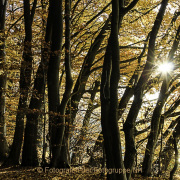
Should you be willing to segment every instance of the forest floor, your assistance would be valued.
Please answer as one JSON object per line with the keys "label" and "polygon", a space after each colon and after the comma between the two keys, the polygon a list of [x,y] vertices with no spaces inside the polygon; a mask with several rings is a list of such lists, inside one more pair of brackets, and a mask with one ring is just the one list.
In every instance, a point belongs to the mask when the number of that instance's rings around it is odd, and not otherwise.
{"label": "forest floor", "polygon": [[[13,180],[17,179],[28,180],[62,180],[60,179],[67,180],[106,180],[107,178],[100,173],[98,172],[89,172],[91,171],[89,170],[93,168],[88,168],[86,167],[79,169],[79,167],[74,168],[69,170],[65,170],[63,171],[59,169],[51,169],[47,167],[45,168],[47,169],[43,169],[40,167],[34,168],[30,167],[26,167],[16,166],[18,167],[1,168],[0,171],[0,180]],[[136,177],[131,179],[138,180],[148,179],[159,180],[163,179],[165,180],[167,178],[143,178],[139,176]],[[178,176],[173,179],[175,180],[179,180]]]}
{"label": "forest floor", "polygon": [[43,170],[41,167],[34,168],[30,167],[24,167],[16,166],[18,167],[1,168],[0,171],[0,180],[13,180],[17,179],[30,180],[62,180],[60,179],[67,180],[96,180],[94,179],[100,180],[107,179],[104,177],[100,175],[102,174],[98,173],[88,173],[88,171],[86,168],[86,172],[83,173],[79,172],[79,174],[77,169],[75,170],[74,168],[74,172],[57,172],[57,168],[56,170],[47,168]]}

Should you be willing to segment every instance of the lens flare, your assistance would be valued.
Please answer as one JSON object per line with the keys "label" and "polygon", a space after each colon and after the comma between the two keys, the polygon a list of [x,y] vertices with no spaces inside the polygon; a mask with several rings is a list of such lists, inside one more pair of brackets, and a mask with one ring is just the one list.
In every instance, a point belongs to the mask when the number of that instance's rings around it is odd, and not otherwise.
{"label": "lens flare", "polygon": [[164,74],[169,73],[173,70],[173,67],[174,69],[173,63],[169,62],[165,62],[161,64],[159,64],[158,69],[158,71]]}

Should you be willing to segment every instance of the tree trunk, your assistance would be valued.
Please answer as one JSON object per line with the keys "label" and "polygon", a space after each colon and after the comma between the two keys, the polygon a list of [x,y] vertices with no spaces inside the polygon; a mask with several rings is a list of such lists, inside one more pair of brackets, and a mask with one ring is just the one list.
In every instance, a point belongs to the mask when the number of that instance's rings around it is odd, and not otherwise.
{"label": "tree trunk", "polygon": [[178,146],[177,148],[178,145],[179,137],[178,137],[180,133],[179,134],[180,130],[180,123],[178,123],[176,130],[173,134],[173,140],[175,155],[175,161],[174,166],[170,173],[170,180],[173,180],[173,177],[178,167],[178,160],[179,156],[178,153],[179,155],[178,150]]}
{"label": "tree trunk", "polygon": [[[158,138],[160,131],[161,127],[162,129],[163,121],[162,123],[160,122],[162,109],[165,103],[167,98],[168,98],[167,93],[169,86],[170,81],[171,79],[169,74],[167,73],[168,74],[163,74],[164,78],[161,89],[158,101],[154,110],[151,123],[151,130],[150,134],[146,148],[145,157],[143,163],[143,173],[145,176],[149,176],[150,175],[152,170],[152,166],[153,156]],[[173,46],[169,54],[168,59],[170,62],[173,58],[174,54],[177,49],[180,37],[179,38],[180,26],[179,29],[176,35],[175,40],[173,44]]]}
{"label": "tree trunk", "polygon": [[[169,138],[166,143],[165,147],[162,152],[160,156],[161,161],[162,165],[161,170],[162,168],[162,172],[166,172],[169,164],[173,156],[175,148],[176,148],[176,144],[174,144],[175,142],[173,141],[176,139],[176,143],[178,144],[180,137],[180,116],[176,119],[179,119],[178,123],[175,128],[173,132],[174,136],[175,134],[175,139],[174,138],[171,134],[171,136]],[[177,157],[175,157],[175,160],[177,160]],[[176,169],[176,165],[175,163],[175,167]],[[177,155],[177,152],[176,153]]]}
{"label": "tree trunk", "polygon": [[[66,80],[66,85],[65,92],[62,100],[60,105],[59,100],[59,71],[60,57],[59,53],[61,53],[62,45],[63,30],[62,7],[62,1],[55,1],[50,3],[50,11],[52,11],[52,37],[51,54],[49,63],[48,74],[48,90],[49,106],[49,110],[52,115],[50,117],[50,131],[51,143],[52,153],[51,166],[56,167],[61,167],[62,165],[62,161],[63,155],[61,158],[61,152],[63,143],[63,138],[64,140],[64,144],[66,144],[66,142],[64,138],[65,126],[65,116],[66,106],[69,100],[71,91],[72,85],[73,84],[71,75],[70,56],[70,17],[69,19],[70,14],[66,14],[66,33],[65,31],[66,36],[65,49],[66,47],[65,54],[65,58]],[[70,1],[66,1],[66,7],[68,3],[69,9],[70,7]],[[62,151],[62,152],[66,152],[67,151]],[[67,6],[66,9],[67,11]]]}
{"label": "tree trunk", "polygon": [[167,4],[168,0],[163,0],[162,3],[161,7],[156,18],[155,22],[150,35],[149,46],[148,50],[147,61],[146,63],[143,71],[135,89],[134,96],[134,100],[130,109],[128,116],[124,125],[125,138],[126,142],[125,161],[124,159],[125,167],[126,169],[130,169],[130,173],[127,173],[127,178],[130,179],[131,177],[132,169],[134,165],[135,157],[136,153],[135,140],[135,122],[138,114],[141,107],[143,95],[143,91],[145,90],[145,86],[148,79],[151,73],[151,70],[153,66],[154,56],[155,46],[155,42],[157,34],[161,24],[162,20]]}
{"label": "tree trunk", "polygon": [[[112,2],[113,6],[113,11],[111,27],[111,34],[108,43],[104,60],[102,76],[101,81],[101,118],[102,130],[104,138],[105,149],[107,162],[107,168],[119,168],[123,169],[124,165],[123,164],[121,153],[122,153],[121,149],[120,134],[118,126],[118,107],[117,91],[119,78],[120,74],[119,73],[119,53],[118,32],[122,22],[124,15],[137,4],[138,0],[132,1],[128,7],[124,8],[124,0],[120,1],[116,1]],[[109,179],[126,179],[126,174],[121,173],[120,175],[114,174],[108,176]],[[120,105],[122,107],[127,103],[126,99],[125,102]],[[119,114],[122,115],[123,111]]]}
{"label": "tree trunk", "polygon": [[5,20],[6,10],[7,0],[3,1],[0,2],[0,35],[1,33],[0,41],[1,45],[0,46],[0,83],[0,163],[4,161],[4,160],[7,156],[8,152],[8,147],[7,142],[5,136],[6,136],[6,132],[5,113],[5,101],[6,89],[6,85],[7,75],[5,67],[6,63],[5,54],[5,31]]}
{"label": "tree trunk", "polygon": [[[117,92],[120,74],[119,69],[119,64],[120,60],[119,53],[119,45],[118,38],[120,22],[122,21],[122,17],[120,17],[119,8],[121,1],[115,0],[112,3],[112,15],[111,30],[111,34],[109,39],[104,61],[102,78],[101,83],[101,118],[102,128],[104,139],[106,156],[107,160],[107,168],[113,168],[124,169],[122,157],[121,144],[120,137],[120,133],[118,125],[118,97]],[[108,179],[126,179],[126,174],[123,173],[119,174],[111,173],[113,174],[108,174]]]}
{"label": "tree trunk", "polygon": [[[59,153],[59,151],[56,155],[56,159],[59,156],[59,162],[56,162],[57,166],[61,167],[66,168],[70,167],[70,163],[69,144],[69,127],[71,119],[71,98],[70,100],[71,94],[71,90],[73,85],[73,81],[71,73],[71,53],[70,44],[71,34],[70,30],[71,26],[71,2],[70,0],[66,0],[65,3],[65,62],[66,82],[65,91],[63,97],[63,98],[60,105],[58,109],[58,112],[60,112],[62,122],[67,125],[66,127],[57,127],[57,132],[62,131],[64,129],[64,136],[56,140],[60,143],[62,141],[61,138],[63,138],[62,147],[63,148],[59,148],[60,154]],[[65,118],[65,114],[66,116],[68,118]],[[53,160],[52,161],[54,164]]]}
{"label": "tree trunk", "polygon": [[19,161],[20,157],[21,149],[23,141],[24,129],[24,116],[26,115],[27,111],[27,103],[28,93],[30,86],[31,81],[32,61],[32,51],[31,47],[32,35],[32,22],[34,13],[30,12],[30,4],[29,0],[25,1],[24,2],[24,9],[25,29],[25,37],[24,46],[23,59],[21,63],[20,76],[20,95],[18,109],[16,117],[16,124],[14,138],[9,157],[5,163],[5,165],[16,165],[20,163]]}
{"label": "tree trunk", "polygon": [[151,168],[152,164],[153,156],[157,140],[158,140],[159,133],[160,120],[162,109],[164,105],[165,101],[166,100],[165,95],[169,86],[167,83],[169,83],[169,80],[165,79],[163,82],[160,93],[160,95],[153,113],[151,124],[151,130],[150,135],[148,139],[148,142],[146,148],[145,157],[143,163],[143,174],[146,175],[150,175],[152,170]]}
{"label": "tree trunk", "polygon": [[[112,163],[113,159],[113,155],[112,150],[111,141],[109,138],[111,133],[108,122],[109,112],[109,107],[110,91],[109,93],[110,85],[110,79],[111,63],[109,59],[111,58],[111,52],[110,43],[108,43],[104,60],[103,69],[101,80],[101,87],[100,91],[101,99],[101,119],[102,131],[105,143],[105,149],[107,161],[107,168],[111,168],[114,167],[114,164]],[[114,176],[113,174],[112,176]]]}
{"label": "tree trunk", "polygon": [[72,99],[71,97],[72,112],[71,121],[70,123],[73,124],[75,118],[78,110],[78,106],[81,98],[85,91],[85,87],[89,76],[90,74],[90,70],[94,60],[97,54],[99,48],[105,37],[105,33],[109,25],[110,19],[111,18],[108,18],[102,29],[92,44],[84,60],[81,71],[77,80],[74,87]]}
{"label": "tree trunk", "polygon": [[[85,140],[84,142],[83,138],[86,137],[87,133],[87,128],[89,125],[91,115],[94,109],[93,102],[97,91],[100,84],[97,80],[95,83],[95,85],[93,89],[92,88],[91,96],[89,102],[88,108],[87,108],[85,116],[83,121],[83,125],[80,132],[79,139],[76,144],[75,146],[81,147],[81,152],[79,153],[77,152],[73,153],[71,162],[74,164],[78,163],[76,162],[77,156],[82,156],[84,153],[85,149],[84,145],[85,147]],[[82,157],[78,157],[81,159],[82,159]],[[79,149],[78,150],[79,152]]]}
{"label": "tree trunk", "polygon": [[[92,166],[98,167],[105,168],[105,160],[106,162],[104,151],[104,141],[102,132],[101,132],[98,137],[92,151],[90,158],[88,162],[89,165]],[[98,152],[98,153],[96,156],[95,153],[96,153]]]}
{"label": "tree trunk", "polygon": [[37,156],[38,133],[38,121],[40,117],[39,116],[41,112],[43,104],[45,91],[46,77],[47,71],[47,67],[49,56],[48,57],[49,51],[49,44],[51,36],[51,29],[50,14],[47,21],[45,40],[45,41],[42,45],[42,58],[36,74],[36,77],[34,82],[34,86],[28,112],[27,117],[25,132],[24,139],[24,143],[22,157],[22,165],[25,166],[36,166],[39,164]]}

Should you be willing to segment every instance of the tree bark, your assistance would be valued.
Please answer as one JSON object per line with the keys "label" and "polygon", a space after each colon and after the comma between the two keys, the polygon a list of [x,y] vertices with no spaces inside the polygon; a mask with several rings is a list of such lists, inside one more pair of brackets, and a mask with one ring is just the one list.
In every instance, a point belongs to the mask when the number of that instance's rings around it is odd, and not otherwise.
{"label": "tree bark", "polygon": [[10,153],[5,165],[16,165],[20,163],[19,161],[20,157],[21,149],[23,141],[24,129],[24,116],[26,115],[27,111],[27,103],[28,93],[30,86],[31,81],[32,61],[32,51],[31,47],[32,35],[32,21],[34,14],[33,12],[31,15],[30,8],[30,4],[29,0],[25,1],[24,2],[24,9],[25,29],[25,37],[24,46],[23,59],[21,63],[20,76],[20,95],[18,109],[16,117],[16,124],[14,138]]}
{"label": "tree bark", "polygon": [[[107,162],[107,168],[119,168],[123,169],[124,165],[123,164],[121,153],[122,153],[121,149],[120,136],[118,125],[118,119],[117,92],[119,77],[119,53],[118,32],[122,22],[124,16],[129,10],[135,6],[138,0],[133,0],[127,8],[124,8],[124,1],[113,1],[113,19],[111,25],[111,34],[108,43],[106,51],[104,60],[102,76],[101,81],[101,118],[102,130],[104,138],[105,149]],[[120,175],[114,174],[108,176],[109,179],[126,179],[126,174],[121,173]],[[125,105],[127,101],[126,100],[121,106]],[[122,115],[123,111],[119,113]],[[114,152],[115,149],[115,154]]]}
{"label": "tree bark", "polygon": [[[106,156],[107,164],[107,168],[114,168],[113,150],[112,149],[110,135],[111,135],[111,131],[109,127],[109,123],[110,99],[110,82],[111,64],[110,60],[111,58],[111,52],[110,43],[108,43],[104,60],[103,69],[101,80],[100,99],[101,97],[101,119],[102,131],[104,140]],[[115,179],[116,178],[114,174],[113,173],[109,179]]]}
{"label": "tree bark", "polygon": [[130,179],[131,177],[132,169],[134,165],[135,157],[136,153],[135,140],[135,122],[141,106],[142,102],[143,95],[143,91],[145,90],[146,83],[151,73],[151,70],[153,66],[155,46],[156,37],[161,24],[168,1],[169,0],[163,0],[161,6],[161,7],[156,18],[155,22],[150,35],[149,45],[147,59],[144,69],[138,82],[134,92],[134,100],[130,109],[128,116],[124,125],[125,138],[126,142],[125,161],[124,159],[125,167],[126,169],[130,169],[130,173],[127,173],[127,178]]}
{"label": "tree bark", "polygon": [[[106,162],[105,156],[104,145],[104,141],[102,132],[100,132],[98,137],[91,153],[90,160],[89,158],[88,164],[91,166],[96,166],[96,167],[98,166],[102,168],[106,167],[105,166],[105,160]],[[98,156],[93,155],[97,152],[98,152]],[[100,152],[100,156],[99,154]]]}
{"label": "tree bark", "polygon": [[[71,0],[66,0],[65,3],[65,65],[66,79],[66,83],[65,90],[61,104],[59,107],[58,111],[61,112],[61,118],[63,118],[62,120],[66,125],[64,134],[63,138],[63,142],[60,155],[60,159],[58,163],[60,167],[62,167],[66,168],[70,167],[70,163],[69,144],[69,138],[70,136],[69,131],[69,127],[71,119],[71,92],[73,84],[73,81],[71,73],[71,50],[70,46],[71,34]],[[66,119],[65,117],[66,114]]]}
{"label": "tree bark", "polygon": [[93,102],[97,91],[100,84],[97,80],[95,83],[95,85],[91,92],[91,96],[89,102],[88,109],[87,107],[86,113],[84,117],[83,123],[80,133],[79,138],[76,144],[74,145],[80,147],[81,147],[81,151],[80,152],[78,148],[79,153],[77,152],[73,153],[72,157],[72,161],[70,161],[74,164],[75,164],[78,162],[76,161],[77,157],[79,157],[81,159],[83,158],[78,156],[80,156],[82,156],[84,153],[85,149],[84,145],[85,147],[85,140],[84,142],[83,138],[86,137],[87,132],[87,128],[89,125],[91,115],[94,109],[94,107]]}
{"label": "tree bark", "polygon": [[34,83],[34,87],[32,92],[32,96],[30,101],[29,110],[26,117],[27,118],[25,132],[24,139],[24,143],[22,155],[22,164],[20,165],[27,166],[36,166],[39,164],[37,152],[38,136],[38,132],[39,116],[41,112],[44,99],[45,87],[46,82],[47,66],[49,58],[49,47],[51,35],[51,29],[50,14],[47,21],[46,33],[45,38],[45,43],[43,40],[42,45],[41,53],[42,51],[41,61],[37,71],[36,76]]}
{"label": "tree bark", "polygon": [[158,140],[160,122],[162,109],[166,100],[165,95],[169,86],[169,80],[165,79],[163,82],[160,93],[160,95],[153,113],[151,124],[151,130],[150,135],[148,139],[148,142],[146,148],[145,157],[143,163],[143,175],[150,175],[152,170],[151,168],[152,164],[153,156],[157,140]]}
{"label": "tree bark", "polygon": [[[169,164],[173,156],[176,146],[176,145],[179,141],[180,137],[180,116],[176,119],[178,119],[178,123],[175,128],[173,132],[173,133],[175,137],[175,140],[174,137],[171,135],[169,138],[166,143],[165,147],[162,152],[160,156],[161,161],[162,165],[161,170],[162,168],[162,171],[166,172]],[[177,162],[177,156],[176,154],[175,159]],[[176,162],[175,164],[175,169],[176,167]],[[173,141],[176,140],[176,142]],[[177,153],[178,152],[174,153],[177,154]]]}
{"label": "tree bark", "polygon": [[1,0],[0,3],[0,35],[1,33],[0,41],[1,45],[0,46],[0,83],[0,163],[4,161],[4,160],[7,156],[8,152],[8,147],[7,142],[5,137],[6,135],[6,131],[5,112],[5,104],[6,86],[7,75],[6,70],[6,66],[5,47],[5,20],[6,10],[7,0],[3,1]]}
{"label": "tree bark", "polygon": [[178,160],[179,156],[178,153],[179,155],[178,148],[178,144],[180,137],[180,120],[176,127],[174,132],[173,133],[173,140],[175,155],[175,163],[173,168],[171,172],[170,173],[170,180],[172,180],[175,173],[178,167]]}
{"label": "tree bark", "polygon": [[[52,1],[50,4],[50,12],[52,9],[52,23],[53,21],[52,30],[52,37],[51,54],[49,63],[48,74],[48,92],[49,106],[49,110],[52,114],[50,117],[50,131],[51,143],[52,153],[51,166],[56,167],[62,167],[63,162],[62,161],[61,152],[62,148],[63,140],[64,139],[64,146],[66,142],[64,138],[65,127],[65,115],[66,107],[70,97],[72,85],[73,84],[71,75],[70,54],[70,31],[69,33],[70,27],[70,19],[68,15],[68,22],[67,19],[67,15],[66,18],[66,38],[65,49],[66,47],[65,54],[65,59],[66,81],[66,86],[65,91],[60,105],[59,98],[59,73],[60,55],[62,48],[63,27],[62,8],[62,1],[59,1],[55,0],[57,1]],[[70,1],[68,1],[68,3],[66,1],[66,7],[67,3],[70,9]]]}
{"label": "tree bark", "polygon": [[[120,74],[119,69],[120,69],[119,64],[120,60],[119,53],[119,45],[118,38],[120,22],[122,21],[122,17],[120,17],[119,8],[123,1],[113,0],[112,3],[112,13],[111,32],[107,47],[103,66],[103,70],[101,82],[101,118],[102,130],[104,138],[106,156],[107,160],[107,168],[113,168],[124,169],[124,166],[122,158],[121,144],[120,137],[120,133],[118,125],[118,97],[117,92]],[[108,174],[108,179],[126,179],[126,174],[123,173],[119,174],[112,173],[112,175]]]}
{"label": "tree bark", "polygon": [[[158,138],[160,131],[161,127],[162,129],[163,123],[164,121],[161,122],[162,117],[161,116],[162,109],[168,97],[168,92],[170,81],[171,79],[169,74],[167,73],[168,74],[164,75],[164,79],[162,85],[159,97],[155,108],[153,114],[151,124],[151,131],[149,136],[148,141],[146,148],[145,157],[143,163],[143,175],[148,176],[150,175],[152,170],[152,166],[153,156]],[[170,62],[173,58],[174,54],[177,49],[180,37],[179,39],[179,37],[180,27],[177,33],[173,45],[173,46],[169,54],[168,59]]]}
{"label": "tree bark", "polygon": [[73,95],[71,99],[71,103],[73,111],[72,112],[71,120],[71,124],[73,124],[75,118],[78,110],[78,106],[81,98],[85,91],[85,87],[89,76],[90,74],[90,70],[96,55],[97,55],[98,50],[105,37],[105,32],[109,26],[110,18],[108,18],[102,29],[99,34],[94,41],[89,50],[87,55],[84,60],[81,71],[75,84],[75,86],[73,90]]}

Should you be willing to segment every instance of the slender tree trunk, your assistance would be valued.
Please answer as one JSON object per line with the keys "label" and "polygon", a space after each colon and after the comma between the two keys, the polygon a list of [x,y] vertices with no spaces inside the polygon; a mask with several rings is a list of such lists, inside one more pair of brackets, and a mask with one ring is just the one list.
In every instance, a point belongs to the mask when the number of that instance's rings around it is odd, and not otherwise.
{"label": "slender tree trunk", "polygon": [[112,164],[113,159],[109,159],[114,156],[113,155],[112,146],[110,145],[111,141],[109,138],[109,136],[111,132],[108,123],[109,111],[109,107],[110,91],[109,93],[110,85],[110,79],[111,63],[109,59],[111,58],[111,49],[109,43],[108,44],[104,60],[103,69],[101,80],[101,87],[100,91],[101,99],[101,117],[102,131],[105,143],[105,149],[107,161],[107,168],[111,168],[114,167],[113,162]]}
{"label": "slender tree trunk", "polygon": [[45,40],[45,41],[42,45],[42,55],[41,62],[38,68],[36,76],[34,83],[34,86],[31,99],[27,116],[26,126],[25,130],[24,143],[22,157],[22,165],[25,166],[36,166],[39,164],[37,156],[38,132],[37,134],[38,128],[38,121],[40,117],[39,116],[41,112],[44,98],[46,78],[47,71],[47,67],[49,56],[49,47],[51,35],[51,29],[50,14],[47,21]]}
{"label": "slender tree trunk", "polygon": [[[105,166],[105,160],[106,162],[105,156],[104,145],[104,141],[102,132],[101,132],[98,137],[92,151],[91,156],[88,162],[89,165],[92,166],[98,166],[103,165],[100,167],[104,168]],[[97,154],[102,153],[99,155],[98,156],[98,157],[94,155],[97,151],[99,153]]]}
{"label": "slender tree trunk", "polygon": [[[122,22],[124,15],[137,4],[138,0],[132,1],[128,7],[124,8],[124,0],[114,2],[113,9],[114,12],[113,17],[114,18],[111,24],[111,35],[109,39],[104,60],[102,76],[101,81],[101,118],[102,130],[104,138],[105,149],[107,162],[107,168],[119,168],[123,169],[123,163],[121,153],[122,153],[121,149],[120,136],[117,120],[118,122],[117,91],[118,84],[119,78],[119,53],[118,46],[119,48],[118,39],[118,32]],[[116,176],[115,174],[109,175],[108,176],[109,179],[126,179],[126,174],[121,174]],[[119,106],[122,107],[127,103],[127,99],[126,101]],[[122,115],[123,111],[118,114]],[[129,93],[132,94],[131,90]],[[112,63],[111,58],[113,58]],[[114,152],[115,149],[116,155]]]}
{"label": "slender tree trunk", "polygon": [[6,87],[6,83],[7,75],[5,67],[6,63],[5,54],[5,20],[6,10],[7,0],[3,1],[1,0],[0,3],[0,35],[1,33],[0,41],[1,45],[0,46],[0,83],[0,163],[6,158],[8,151],[8,147],[7,142],[5,136],[6,136],[6,132],[5,113],[5,101]]}
{"label": "slender tree trunk", "polygon": [[[72,108],[71,118],[69,124],[72,125],[73,125],[76,115],[78,111],[78,106],[81,98],[85,91],[85,87],[89,76],[90,74],[91,67],[96,56],[99,48],[105,37],[106,36],[105,33],[108,27],[110,20],[110,18],[108,18],[102,29],[92,44],[84,60],[81,71],[80,72],[77,80],[74,87],[73,91],[73,95],[71,99],[71,110]],[[67,131],[68,137],[68,142],[71,136],[72,137],[73,128],[69,128],[68,133]]]}
{"label": "slender tree trunk", "polygon": [[[114,152],[114,162],[115,168],[119,168],[123,169],[124,167],[123,161],[122,159],[122,155],[120,135],[120,131],[118,125],[118,92],[117,94],[119,80],[120,76],[120,61],[118,36],[119,34],[119,17],[120,19],[119,12],[119,4],[118,0],[114,0],[113,2],[112,0],[112,13],[111,32],[111,38],[112,60],[112,68],[110,82],[110,103],[109,120],[109,124],[111,129],[112,143],[112,148]],[[121,179],[126,179],[126,174],[120,174],[115,176]]]}
{"label": "slender tree trunk", "polygon": [[175,131],[173,133],[173,140],[175,155],[175,161],[174,166],[170,173],[170,180],[173,180],[173,177],[178,167],[178,163],[179,165],[178,160],[179,156],[178,147],[178,143],[180,136],[180,123],[178,123],[178,125],[176,127]]}
{"label": "slender tree trunk", "polygon": [[[87,108],[85,116],[83,121],[83,125],[80,132],[79,139],[76,144],[75,146],[81,147],[82,151],[79,153],[77,152],[73,153],[72,157],[72,161],[70,161],[74,164],[78,163],[76,162],[77,156],[81,156],[85,153],[82,153],[86,150],[84,149],[85,141],[83,140],[84,136],[85,138],[87,133],[87,128],[89,125],[91,115],[94,109],[93,102],[97,91],[99,86],[100,85],[98,81],[96,81],[95,84],[94,88],[92,89],[91,96],[89,102],[88,108]],[[82,159],[81,157],[78,158]],[[78,150],[79,152],[79,149]]]}
{"label": "slender tree trunk", "polygon": [[94,41],[91,46],[84,60],[81,71],[77,80],[74,87],[73,91],[73,95],[71,99],[72,111],[71,122],[69,123],[73,124],[74,121],[78,110],[78,106],[81,98],[85,91],[85,87],[89,76],[90,74],[90,70],[94,60],[97,54],[99,48],[105,37],[105,33],[109,25],[110,19],[111,18],[108,18],[102,29],[99,34]]}
{"label": "slender tree trunk", "polygon": [[161,7],[156,18],[154,25],[151,32],[149,43],[148,54],[146,63],[143,71],[135,89],[134,96],[134,100],[130,109],[128,116],[124,125],[125,138],[126,142],[125,161],[124,159],[125,167],[126,169],[130,169],[130,173],[127,173],[127,179],[131,178],[132,169],[134,165],[135,157],[136,153],[135,140],[135,122],[140,109],[142,103],[143,93],[144,92],[146,83],[151,73],[151,70],[153,66],[154,56],[155,46],[155,42],[157,34],[161,24],[162,20],[168,1],[169,0],[163,0],[161,6]]}
{"label": "slender tree trunk", "polygon": [[21,63],[20,76],[20,95],[18,109],[16,117],[16,124],[14,138],[9,157],[5,163],[5,165],[16,165],[20,163],[19,161],[20,157],[21,149],[23,141],[24,129],[24,116],[26,115],[27,111],[27,105],[28,93],[30,86],[31,81],[32,61],[32,48],[31,44],[32,38],[32,22],[34,14],[33,12],[30,12],[30,4],[29,0],[25,1],[24,2],[24,9],[25,29],[25,37],[24,46],[23,59]]}
{"label": "slender tree trunk", "polygon": [[[119,45],[118,38],[120,22],[122,21],[122,17],[120,17],[119,9],[120,5],[119,3],[124,4],[120,1],[114,0],[112,3],[112,15],[111,30],[111,34],[109,39],[104,61],[102,78],[101,83],[101,116],[102,130],[104,138],[106,156],[107,160],[107,168],[113,168],[124,169],[122,157],[121,144],[120,137],[120,133],[118,125],[118,98],[117,91],[119,80],[120,75],[119,68],[120,57],[119,56]],[[123,173],[119,174],[112,173],[110,176],[108,173],[108,179],[126,179],[126,174]]]}
{"label": "slender tree trunk", "polygon": [[[60,112],[62,120],[67,125],[64,130],[65,130],[63,140],[63,142],[60,155],[59,162],[58,162],[60,167],[64,167],[68,168],[70,163],[69,144],[69,127],[71,119],[71,106],[70,101],[71,103],[70,95],[71,97],[71,92],[73,84],[73,81],[71,73],[71,51],[70,47],[71,31],[70,33],[71,25],[71,0],[65,0],[65,63],[66,81],[66,85],[64,95],[58,110]],[[65,118],[65,114],[66,116],[68,118]]]}
{"label": "slender tree trunk", "polygon": [[128,86],[127,86],[122,98],[121,99],[119,103],[119,118],[123,117],[122,116],[122,115],[126,109],[126,107],[131,97],[133,96],[135,87],[136,86],[139,79],[140,74],[139,69],[141,61],[142,58],[144,54],[146,49],[147,43],[149,36],[148,36],[144,44],[144,46],[143,50],[138,58],[138,65],[134,72],[134,73],[129,81]]}
{"label": "slender tree trunk", "polygon": [[[62,0],[61,1],[55,0],[50,1],[50,2],[50,5],[49,10],[52,14],[52,37],[51,52],[48,70],[48,91],[49,109],[50,115],[49,119],[50,125],[50,133],[51,143],[52,153],[51,166],[56,167],[62,166],[61,165],[61,151],[63,142],[65,127],[65,112],[67,103],[70,97],[71,88],[72,84],[70,78],[71,78],[70,65],[70,61],[66,59],[65,61],[66,73],[66,87],[64,95],[60,105],[59,98],[59,71],[60,59],[62,47],[63,27],[62,6]],[[68,50],[66,50],[67,54]]]}
{"label": "slender tree trunk", "polygon": [[[154,110],[151,123],[151,131],[149,136],[148,141],[146,148],[145,157],[143,163],[143,174],[146,176],[150,175],[152,170],[152,166],[153,156],[158,138],[160,131],[161,128],[163,124],[160,120],[161,120],[161,115],[162,109],[165,103],[167,98],[168,98],[167,93],[169,88],[169,84],[171,79],[169,74],[167,73],[168,74],[163,74],[164,78],[161,89],[158,101]],[[173,58],[174,54],[178,47],[180,36],[179,38],[180,26],[178,30],[174,41],[173,46],[169,54],[168,59],[170,62]]]}
{"label": "slender tree trunk", "polygon": [[162,109],[164,105],[166,98],[165,99],[165,94],[167,91],[168,87],[169,87],[167,83],[170,81],[168,79],[166,83],[166,78],[163,82],[160,93],[159,99],[158,99],[156,107],[153,113],[151,124],[151,130],[150,135],[148,139],[148,142],[146,148],[145,157],[143,163],[143,169],[144,175],[150,175],[152,170],[151,168],[152,164],[153,156],[157,140],[158,140],[160,121],[160,120]]}
{"label": "slender tree trunk", "polygon": [[[166,172],[169,164],[172,158],[173,158],[174,150],[175,150],[176,146],[176,145],[175,143],[174,145],[174,140],[175,140],[173,136],[171,135],[167,141],[165,146],[160,156],[161,161],[162,165],[161,170],[163,171],[161,172]],[[176,142],[177,144],[179,142],[180,138],[180,116],[176,119],[178,119],[178,123],[174,129],[173,134],[175,134],[176,138]],[[175,145],[175,148],[173,147]]]}

